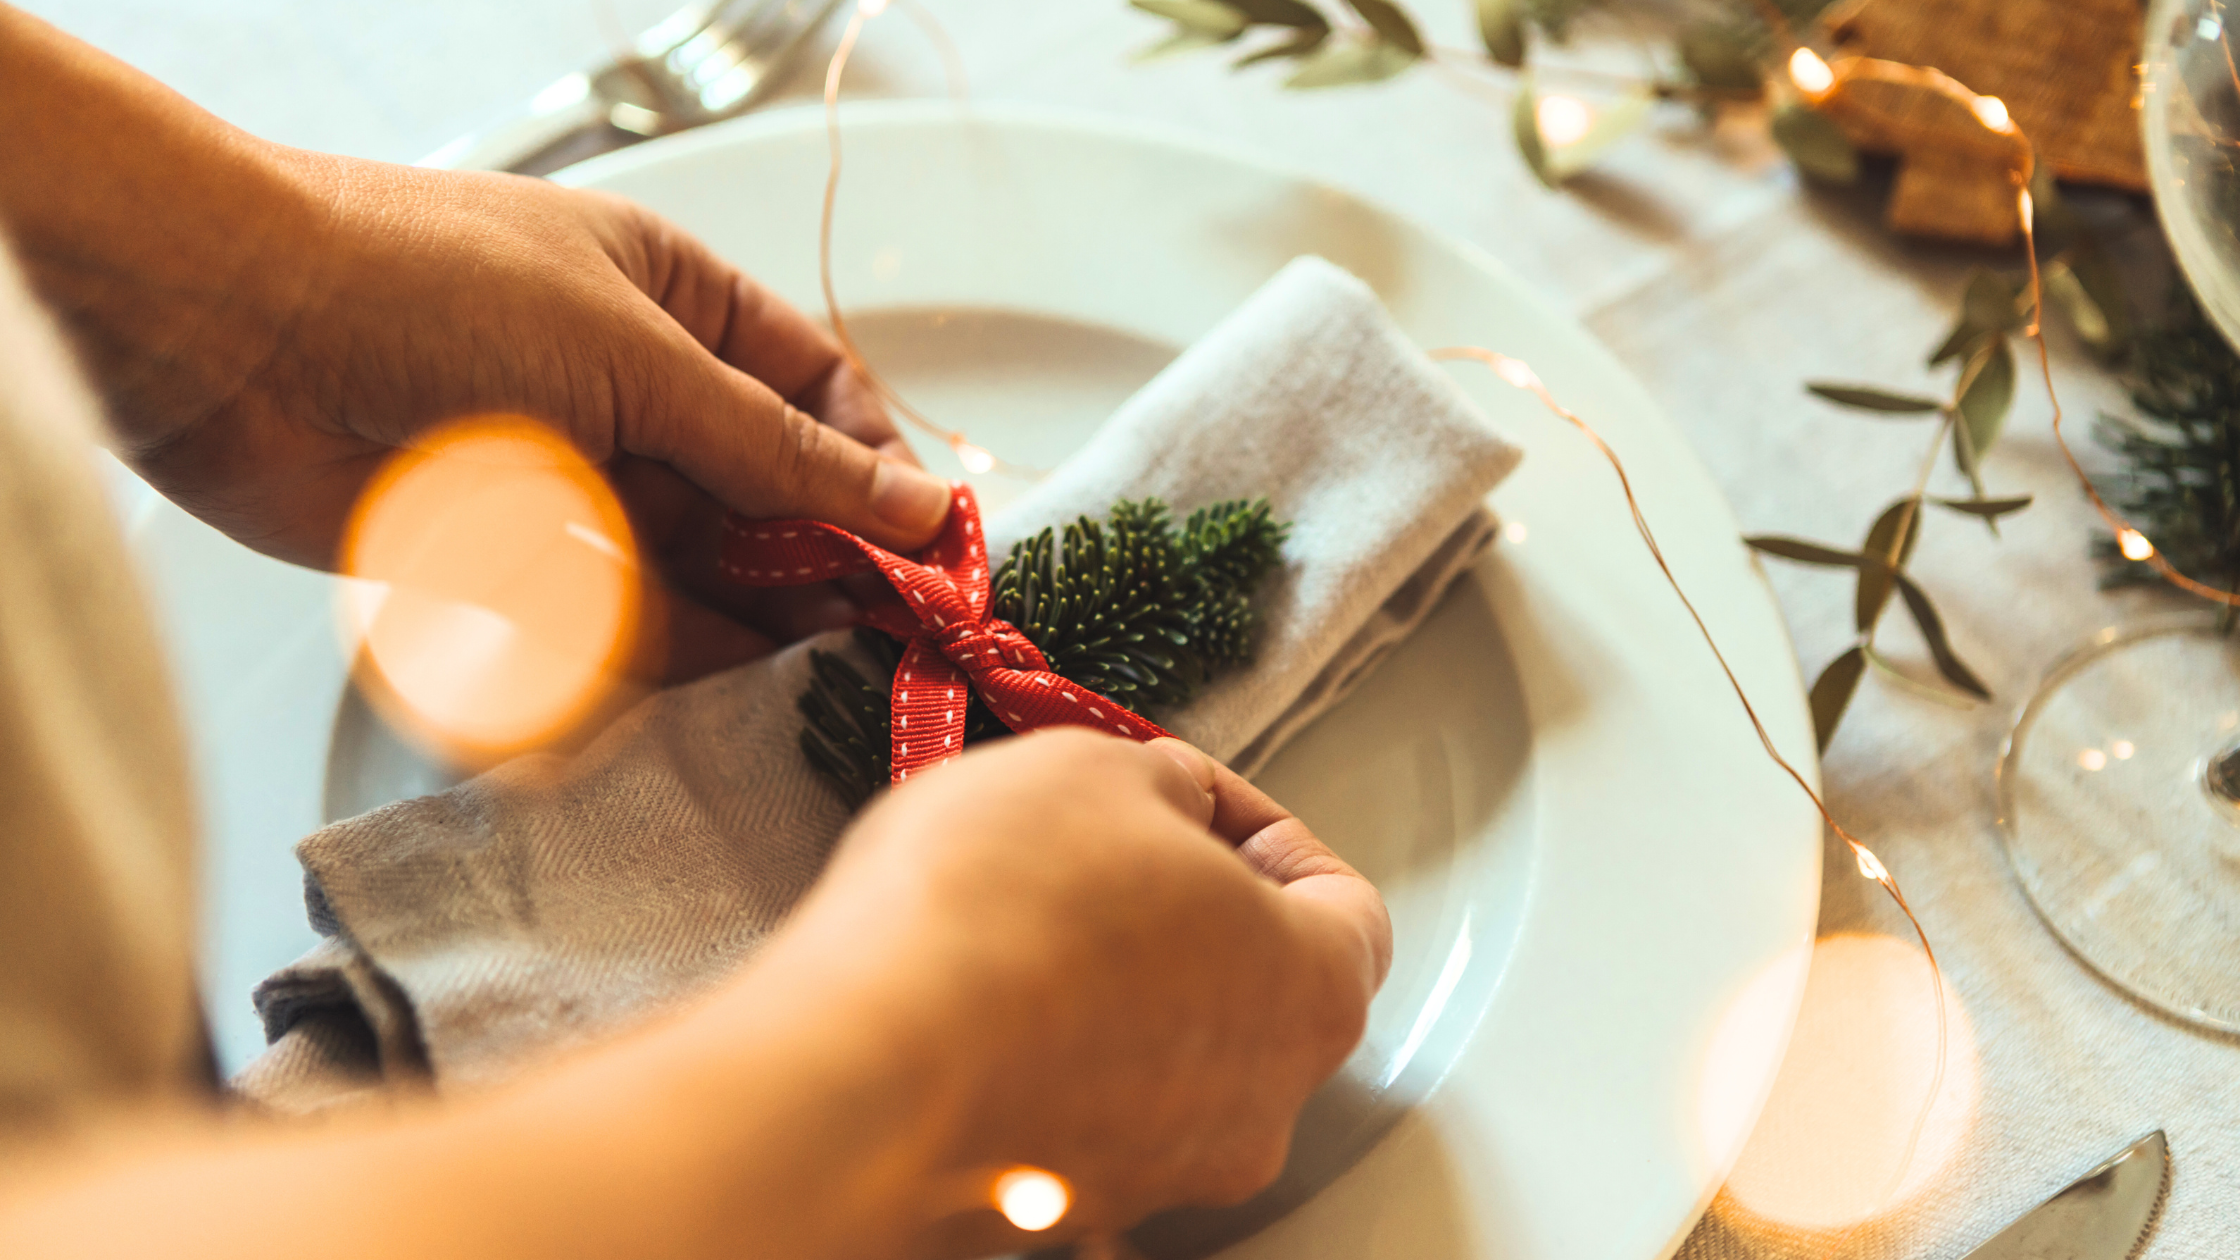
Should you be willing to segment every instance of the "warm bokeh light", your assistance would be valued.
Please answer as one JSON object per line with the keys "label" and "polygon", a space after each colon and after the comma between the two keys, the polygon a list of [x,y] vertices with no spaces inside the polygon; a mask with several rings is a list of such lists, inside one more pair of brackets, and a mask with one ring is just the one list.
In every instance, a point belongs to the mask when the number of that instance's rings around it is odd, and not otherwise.
{"label": "warm bokeh light", "polygon": [[1048,1171],[1030,1166],[1019,1166],[1001,1173],[993,1183],[991,1197],[996,1207],[1015,1227],[1032,1232],[1046,1230],[1063,1218],[1070,1206],[1071,1196],[1069,1188],[1063,1179]]}
{"label": "warm bokeh light", "polygon": [[1788,64],[1790,79],[1807,97],[1816,99],[1826,93],[1833,87],[1835,78],[1833,70],[1826,61],[1810,48],[1800,47],[1792,54]]}
{"label": "warm bokeh light", "polygon": [[477,417],[425,435],[412,450],[401,451],[371,479],[353,510],[343,552],[345,624],[377,678],[371,690],[393,717],[462,760],[479,761],[536,746],[564,733],[609,693],[634,642],[641,588],[634,539],[619,505],[599,472],[549,429],[517,417]]}
{"label": "warm bokeh light", "polygon": [[953,449],[965,471],[975,475],[987,473],[994,468],[996,462],[994,456],[986,450],[969,442],[958,440],[952,443]]}
{"label": "warm bokeh light", "polygon": [[1543,142],[1550,148],[1560,148],[1577,142],[1587,134],[1593,124],[1593,111],[1583,100],[1565,95],[1556,94],[1543,97],[1536,104],[1535,119]]}
{"label": "warm bokeh light", "polygon": [[1787,1033],[1811,959],[1810,945],[1801,943],[1768,963],[1728,1002],[1706,1048],[1698,1092],[1698,1124],[1700,1148],[1707,1167],[1715,1172],[1730,1167],[1747,1139],[1780,1063]]}
{"label": "warm bokeh light", "polygon": [[2118,531],[2117,537],[2120,550],[2125,559],[2135,561],[2143,561],[2154,554],[2154,546],[2139,530],[2126,528]]}
{"label": "warm bokeh light", "polygon": [[1971,103],[1971,108],[1980,122],[1990,130],[2003,133],[2011,128],[2011,119],[2008,111],[2002,100],[1994,96],[1977,96]]}
{"label": "warm bokeh light", "polygon": [[[1959,1148],[1974,1114],[1978,1094],[1977,1059],[1968,1019],[1949,989],[1944,990],[1947,1039],[1944,1076],[1936,1085],[1938,1029],[1929,964],[1912,942],[1881,934],[1841,933],[1822,938],[1813,951],[1802,1008],[1772,1093],[1726,1186],[1734,1205],[1780,1230],[1837,1230],[1898,1207],[1940,1174]],[[1923,1120],[1923,1105],[1937,1084],[1936,1102]],[[1729,1227],[1749,1228],[1729,1213]]]}

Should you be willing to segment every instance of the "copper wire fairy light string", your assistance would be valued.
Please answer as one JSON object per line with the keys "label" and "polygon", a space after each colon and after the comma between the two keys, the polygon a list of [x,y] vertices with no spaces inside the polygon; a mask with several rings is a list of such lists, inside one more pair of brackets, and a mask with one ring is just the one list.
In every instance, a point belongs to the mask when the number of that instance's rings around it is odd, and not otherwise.
{"label": "copper wire fairy light string", "polygon": [[[1803,774],[1781,752],[1703,618],[1671,568],[1639,503],[1623,461],[1591,425],[1560,402],[1524,361],[1480,347],[1459,345],[1431,352],[1433,359],[1480,361],[1508,384],[1532,393],[1543,406],[1581,432],[1610,465],[1617,478],[1637,533],[1714,657],[1768,758],[1806,795],[1831,831],[1848,847],[1862,875],[1880,886],[1911,924],[1931,972],[1937,1033],[1937,1055],[1932,1082],[1885,1197],[1895,1193],[1909,1169],[1928,1118],[1942,1091],[1949,1038],[1944,978],[1926,931],[1895,878],[1878,856],[1845,828]],[[888,0],[859,0],[827,66],[824,95],[830,161],[820,217],[819,276],[829,320],[852,368],[914,425],[947,443],[971,472],[994,470],[1031,478],[1041,473],[1003,460],[971,443],[964,432],[943,427],[918,412],[871,367],[853,341],[838,303],[831,266],[834,209],[842,167],[838,99],[843,72],[867,22],[888,8]],[[929,15],[909,0],[897,1],[910,6],[951,60],[951,85],[962,100],[961,77],[952,46]]]}
{"label": "copper wire fairy light string", "polygon": [[1897,881],[1879,857],[1846,829],[1797,767],[1781,753],[1711,631],[1669,564],[1639,502],[1622,458],[1585,419],[1561,403],[1526,362],[1477,346],[1453,346],[1430,351],[1435,360],[1473,360],[1489,368],[1507,384],[1532,394],[1546,409],[1581,432],[1614,471],[1635,529],[1661,574],[1689,616],[1721,670],[1765,752],[1809,799],[1829,828],[1848,846],[1862,875],[1880,886],[1909,921],[1927,961],[1932,979],[1937,1036],[1937,1051],[1932,1083],[1884,1197],[1887,1201],[1903,1183],[1934,1104],[1942,1092],[1949,1037],[1944,978],[1926,932]]}
{"label": "copper wire fairy light string", "polygon": [[953,102],[961,106],[968,103],[968,80],[960,50],[945,28],[927,7],[918,0],[892,0],[895,4],[908,14],[919,26],[942,60],[945,76]]}
{"label": "copper wire fairy light string", "polygon": [[[1027,480],[1039,479],[1041,471],[1001,459],[970,440],[965,432],[940,425],[915,408],[874,369],[854,342],[837,298],[832,265],[832,243],[837,194],[842,170],[839,93],[844,71],[868,21],[888,9],[888,0],[859,0],[828,63],[823,89],[829,160],[819,223],[819,279],[829,322],[851,369],[872,387],[874,392],[917,428],[948,445],[968,473],[978,474],[992,471]],[[962,101],[963,97],[962,69],[953,45],[943,34],[936,41],[949,62],[951,90]],[[912,12],[930,32],[940,30],[930,13],[912,5]]]}
{"label": "copper wire fairy light string", "polygon": [[[2127,517],[2108,504],[2068,443],[2063,427],[2065,415],[2050,369],[2050,355],[2043,329],[2043,281],[2036,251],[2035,210],[2029,187],[2037,165],[2034,147],[1997,97],[1979,95],[1943,71],[1864,57],[1847,57],[1823,64],[1832,77],[1829,88],[1808,94],[1815,102],[1830,97],[1848,81],[1862,79],[1924,88],[1964,106],[1989,133],[2007,140],[2015,150],[2009,173],[2016,187],[2015,204],[2028,269],[2030,319],[2023,332],[2034,344],[2051,411],[2051,432],[2061,456],[2096,512],[2115,535],[2121,553],[2128,559],[2146,563],[2163,580],[2184,591],[2228,607],[2240,607],[2240,592],[2212,587],[2180,572]],[[1797,56],[1818,58],[1806,49]]]}

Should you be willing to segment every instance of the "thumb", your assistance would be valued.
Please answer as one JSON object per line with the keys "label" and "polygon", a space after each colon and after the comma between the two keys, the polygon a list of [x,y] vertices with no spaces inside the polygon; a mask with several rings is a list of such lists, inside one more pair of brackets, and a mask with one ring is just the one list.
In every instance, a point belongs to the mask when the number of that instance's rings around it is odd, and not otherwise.
{"label": "thumb", "polygon": [[624,416],[621,443],[629,452],[669,463],[732,510],[751,517],[803,517],[835,525],[890,550],[911,552],[930,542],[947,516],[951,487],[930,473],[879,453],[790,404],[767,385],[726,364],[681,334],[665,374],[668,388],[657,391],[638,415]]}

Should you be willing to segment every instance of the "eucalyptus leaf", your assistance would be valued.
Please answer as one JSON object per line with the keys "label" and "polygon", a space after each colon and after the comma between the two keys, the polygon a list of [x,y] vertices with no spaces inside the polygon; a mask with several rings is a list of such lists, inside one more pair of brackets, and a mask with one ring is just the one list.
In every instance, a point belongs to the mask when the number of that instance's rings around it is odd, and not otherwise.
{"label": "eucalyptus leaf", "polygon": [[1549,173],[1558,183],[1585,169],[1614,144],[1638,128],[1646,119],[1655,100],[1652,90],[1645,86],[1635,88],[1597,110],[1586,132],[1573,142],[1546,150]]}
{"label": "eucalyptus leaf", "polygon": [[2013,398],[2015,383],[2015,366],[2011,348],[2003,336],[1994,340],[1971,360],[1959,386],[1956,408],[1967,435],[1972,454],[1978,462],[1991,451],[1998,439]]}
{"label": "eucalyptus leaf", "polygon": [[1928,700],[1956,708],[1970,707],[1976,702],[1974,697],[1958,691],[1949,682],[1919,680],[1875,649],[1871,643],[1862,643],[1861,647],[1870,667],[1907,691]]}
{"label": "eucalyptus leaf", "polygon": [[1805,175],[1830,183],[1847,184],[1856,181],[1859,167],[1857,151],[1842,130],[1833,120],[1802,103],[1792,102],[1777,108],[1771,120],[1771,135],[1793,162]]}
{"label": "eucalyptus leaf", "polygon": [[1205,36],[1215,41],[1223,41],[1240,34],[1248,24],[1247,16],[1238,8],[1220,0],[1129,0],[1130,4],[1143,11],[1172,21],[1184,31]]}
{"label": "eucalyptus leaf", "polygon": [[1848,385],[1832,382],[1815,381],[1806,383],[1807,391],[1837,404],[1857,409],[1890,414],[1921,414],[1938,412],[1944,405],[1938,400],[1917,395],[1898,393],[1868,386]]}
{"label": "eucalyptus leaf", "polygon": [[1929,357],[1929,366],[1937,366],[1952,360],[1967,361],[1980,352],[1989,340],[2022,325],[2026,312],[2019,309],[2023,294],[2019,287],[1986,268],[1978,267],[1971,272],[1963,297],[1962,309],[1947,337]]}
{"label": "eucalyptus leaf", "polygon": [[1822,566],[1856,568],[1879,564],[1861,553],[1844,551],[1799,539],[1776,535],[1745,536],[1746,545],[1757,551],[1798,562]]}
{"label": "eucalyptus leaf", "polygon": [[1996,499],[1958,499],[1933,497],[1930,501],[1948,509],[1968,515],[1991,520],[2025,509],[2033,503],[2034,499],[2030,494]]}
{"label": "eucalyptus leaf", "polygon": [[2010,280],[1987,268],[1979,266],[1973,270],[1963,296],[1963,318],[1976,329],[2008,333],[2019,328],[2026,319],[2026,286]]}
{"label": "eucalyptus leaf", "polygon": [[1411,57],[1421,57],[1425,51],[1425,44],[1411,19],[1391,0],[1346,0],[1350,7],[1387,43],[1405,52]]}
{"label": "eucalyptus leaf", "polygon": [[1477,0],[1476,11],[1480,35],[1488,55],[1496,63],[1513,68],[1520,68],[1524,65],[1527,51],[1524,0]]}
{"label": "eucalyptus leaf", "polygon": [[1990,691],[1952,648],[1940,617],[1924,591],[1902,572],[1895,576],[1904,601],[1928,647],[1940,673],[1957,688],[1981,700],[1990,699]]}
{"label": "eucalyptus leaf", "polygon": [[1553,188],[1557,183],[1550,170],[1547,147],[1542,138],[1538,121],[1538,97],[1531,77],[1528,73],[1519,80],[1512,106],[1512,122],[1514,138],[1520,155],[1537,179],[1546,187]]}
{"label": "eucalyptus leaf", "polygon": [[1359,40],[1325,41],[1321,47],[1303,59],[1297,71],[1283,83],[1286,88],[1313,89],[1379,82],[1403,72],[1415,64],[1416,57],[1381,41]]}
{"label": "eucalyptus leaf", "polygon": [[1328,27],[1316,29],[1300,29],[1282,39],[1244,55],[1232,62],[1232,69],[1241,69],[1270,60],[1304,57],[1322,46],[1329,36]]}
{"label": "eucalyptus leaf", "polygon": [[1224,0],[1232,7],[1244,14],[1251,23],[1292,27],[1304,30],[1329,30],[1328,20],[1320,11],[1300,0]]}
{"label": "eucalyptus leaf", "polygon": [[1176,29],[1166,37],[1131,54],[1131,61],[1142,63],[1224,44],[1226,39],[1201,32],[1185,29]]}
{"label": "eucalyptus leaf", "polygon": [[1855,628],[1862,633],[1870,631],[1886,606],[1892,587],[1893,574],[1909,561],[1919,537],[1920,513],[1918,501],[1908,498],[1893,502],[1876,518],[1859,552],[1874,563],[1861,565],[1855,591]]}
{"label": "eucalyptus leaf", "polygon": [[1945,339],[1931,355],[1927,361],[1930,366],[1937,366],[1954,359],[1965,359],[1988,337],[1994,335],[1974,325],[1963,315],[1958,317]]}
{"label": "eucalyptus leaf", "polygon": [[1865,652],[1855,645],[1829,664],[1814,683],[1810,693],[1810,707],[1814,722],[1818,750],[1825,752],[1866,668]]}
{"label": "eucalyptus leaf", "polygon": [[2108,329],[2107,344],[2093,347],[2106,355],[2120,350],[2131,340],[2132,332],[2128,301],[2121,273],[2103,249],[2088,236],[2070,250],[2068,267],[2106,322]]}
{"label": "eucalyptus leaf", "polygon": [[[1955,464],[1968,480],[1974,497],[1979,499],[1987,497],[1968,427],[1963,423],[1955,423],[1950,426]],[[1991,526],[1996,531],[1995,520]]]}
{"label": "eucalyptus leaf", "polygon": [[1707,88],[1729,91],[1754,93],[1762,89],[1764,74],[1751,43],[1731,28],[1718,23],[1698,21],[1684,28],[1677,41],[1677,52],[1683,64],[1699,84]]}
{"label": "eucalyptus leaf", "polygon": [[2061,312],[2078,338],[2096,350],[2104,349],[2110,342],[2111,331],[2107,318],[2065,261],[2056,260],[2046,265],[2041,272],[2041,285],[2050,305]]}

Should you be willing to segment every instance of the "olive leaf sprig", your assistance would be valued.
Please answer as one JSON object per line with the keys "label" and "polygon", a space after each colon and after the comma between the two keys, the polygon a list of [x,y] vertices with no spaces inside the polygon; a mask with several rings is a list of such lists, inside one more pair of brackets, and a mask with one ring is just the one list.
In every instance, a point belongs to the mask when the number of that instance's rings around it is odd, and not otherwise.
{"label": "olive leaf sprig", "polygon": [[[1305,0],[1128,0],[1135,8],[1169,21],[1169,36],[1141,53],[1144,58],[1213,47],[1240,47],[1234,69],[1282,60],[1293,67],[1283,86],[1307,90],[1380,82],[1428,61],[1515,75],[1510,117],[1517,152],[1538,180],[1554,189],[1592,166],[1606,151],[1644,124],[1658,101],[1692,102],[1708,117],[1726,103],[1763,106],[1769,135],[1804,176],[1823,183],[1852,183],[1860,173],[1860,157],[1842,128],[1794,87],[1783,67],[1776,23],[1804,43],[1825,42],[1827,0],[1703,0],[1697,17],[1679,27],[1659,72],[1649,76],[1601,75],[1617,91],[1598,108],[1541,91],[1544,76],[1585,74],[1584,70],[1535,63],[1535,48],[1566,43],[1575,22],[1590,12],[1614,9],[1621,0],[1470,0],[1482,49],[1440,48],[1425,37],[1417,21],[1395,0]],[[2032,186],[2041,245],[2051,254],[2042,265],[2044,297],[2086,344],[2110,358],[2119,355],[2126,337],[2120,288],[2111,260],[2060,198],[2046,167]],[[1571,120],[1564,128],[1549,127],[1550,104]]]}
{"label": "olive leaf sprig", "polygon": [[[1128,0],[1134,7],[1171,23],[1167,36],[1139,53],[1139,60],[1228,45],[1241,48],[1232,68],[1288,61],[1287,89],[1316,89],[1381,82],[1430,61],[1518,75],[1511,115],[1519,154],[1539,180],[1554,188],[1589,167],[1603,152],[1645,123],[1656,100],[1687,101],[1709,110],[1729,101],[1768,103],[1770,133],[1805,174],[1844,183],[1857,176],[1858,158],[1842,129],[1798,95],[1777,72],[1778,47],[1764,6],[1743,0],[1720,0],[1711,15],[1681,27],[1658,74],[1605,76],[1617,89],[1614,97],[1578,127],[1550,134],[1533,57],[1537,47],[1567,43],[1574,23],[1590,11],[1612,8],[1616,0],[1471,0],[1481,51],[1437,47],[1425,37],[1418,22],[1396,0],[1346,0],[1338,15],[1306,0]],[[1781,0],[1771,11],[1784,25],[1800,26],[1815,21],[1829,0]],[[1580,68],[1546,67],[1546,73],[1580,75]]]}
{"label": "olive leaf sprig", "polygon": [[[1824,668],[1810,690],[1810,706],[1820,747],[1825,750],[1868,668],[1907,688],[1961,704],[1990,699],[1989,689],[1959,655],[1930,596],[1908,571],[1927,505],[1975,518],[1997,536],[1999,519],[2030,506],[2030,494],[1993,496],[1986,489],[1980,464],[1999,439],[2013,402],[2016,372],[2012,339],[2021,333],[2029,315],[2026,289],[2013,279],[1980,267],[1968,280],[1958,319],[1928,360],[1931,366],[1959,365],[1952,391],[1942,399],[1871,386],[1823,381],[1807,382],[1809,392],[1838,405],[1885,419],[1935,418],[1939,424],[1912,492],[1888,505],[1876,518],[1857,550],[1843,549],[1783,535],[1757,535],[1744,539],[1757,552],[1805,564],[1853,569],[1855,576],[1854,609],[1855,642]],[[1877,647],[1878,629],[1893,594],[1897,595],[1923,637],[1938,679],[1920,680],[1888,659]],[[1941,453],[1949,448],[1954,465],[1972,492],[1964,498],[1925,493]]]}

